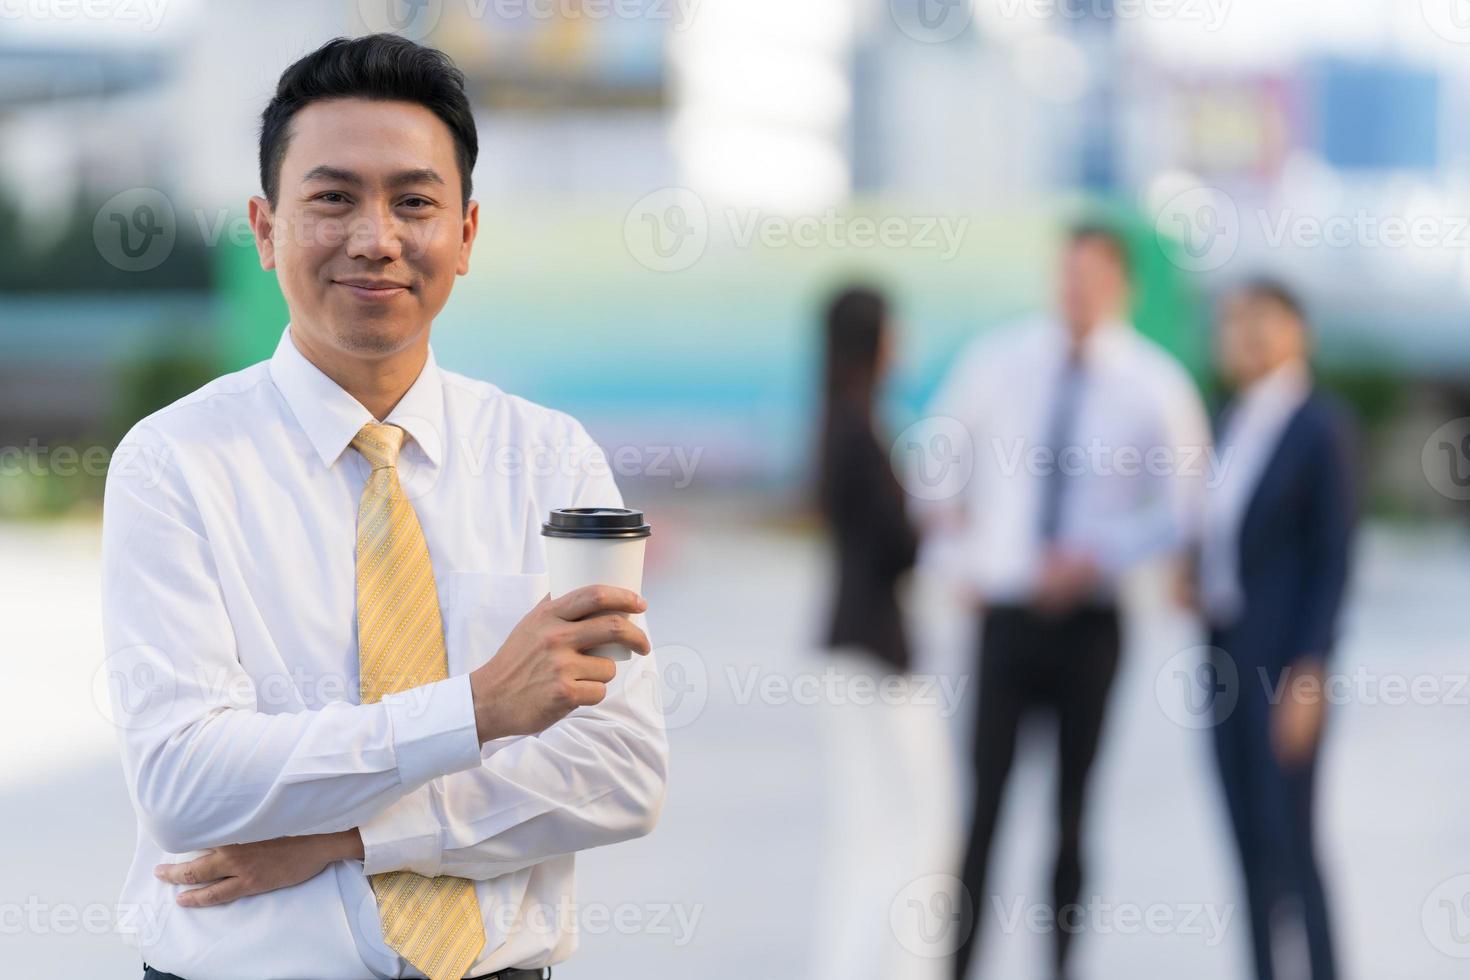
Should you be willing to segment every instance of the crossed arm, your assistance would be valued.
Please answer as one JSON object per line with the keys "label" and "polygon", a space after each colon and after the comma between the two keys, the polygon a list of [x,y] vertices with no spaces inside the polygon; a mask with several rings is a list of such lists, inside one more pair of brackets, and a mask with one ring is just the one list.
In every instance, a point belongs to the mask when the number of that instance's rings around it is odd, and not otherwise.
{"label": "crossed arm", "polygon": [[[104,519],[104,619],[113,702],[128,786],[145,830],[167,852],[211,851],[196,860],[160,867],[164,880],[206,886],[180,896],[181,905],[212,904],[305,881],[334,860],[361,859],[368,874],[397,870],[487,879],[563,854],[642,835],[655,823],[663,800],[667,752],[654,668],[648,656],[635,656],[620,667],[580,651],[609,640],[648,652],[639,614],[632,621],[611,612],[642,613],[642,599],[620,590],[595,587],[537,605],[486,663],[472,672],[388,696],[376,704],[329,703],[322,708],[271,714],[257,710],[258,691],[237,658],[232,627],[209,542],[180,480],[144,487],[110,480]],[[607,499],[617,488],[592,488]]]}
{"label": "crossed arm", "polygon": [[[564,659],[590,661],[580,671],[606,680],[575,680],[589,688],[574,711],[534,734],[499,735],[503,727],[487,728],[476,689],[483,682],[485,692],[515,689],[518,685],[489,669],[522,653],[538,667],[559,657],[540,637],[548,632],[565,634],[577,648],[603,642],[613,634],[587,627],[591,620],[576,615],[597,598],[581,589],[556,602],[545,600],[524,619],[495,658],[470,676],[471,698],[482,721],[475,745],[490,737],[479,766],[440,776],[399,797],[358,825],[343,830],[294,834],[257,841],[215,845],[193,861],[158,865],[154,874],[173,884],[202,886],[179,893],[179,904],[190,907],[211,905],[298,884],[337,860],[360,859],[367,874],[403,870],[484,880],[530,866],[550,857],[647,834],[657,818],[663,795],[665,749],[661,729],[639,716],[656,710],[654,675],[644,656],[635,657],[622,667],[632,680],[616,676],[612,662],[569,652]],[[541,717],[516,718],[519,707],[539,701],[537,693],[519,688],[517,708],[501,711],[489,700],[483,701],[501,726],[533,729],[545,722]],[[649,648],[640,633],[624,632],[615,636],[641,652]]]}

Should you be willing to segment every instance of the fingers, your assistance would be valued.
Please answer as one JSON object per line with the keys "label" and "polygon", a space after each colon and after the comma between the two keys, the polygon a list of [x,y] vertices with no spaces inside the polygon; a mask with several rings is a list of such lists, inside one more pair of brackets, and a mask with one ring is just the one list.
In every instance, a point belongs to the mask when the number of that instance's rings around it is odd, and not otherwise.
{"label": "fingers", "polygon": [[223,904],[244,896],[247,892],[243,879],[236,877],[223,879],[205,887],[193,889],[180,893],[177,898],[177,903],[183,907],[204,907]]}
{"label": "fingers", "polygon": [[[572,682],[571,687],[573,703],[578,706],[598,705],[606,697],[606,684],[593,681],[584,681],[580,680]],[[591,659],[604,659],[602,658],[587,658]]]}
{"label": "fingers", "polygon": [[202,857],[186,862],[171,864],[160,864],[154,868],[155,876],[168,883],[180,885],[197,885],[219,880],[227,876],[217,851],[212,851]]}
{"label": "fingers", "polygon": [[569,621],[580,620],[598,613],[611,612],[638,613],[646,610],[646,602],[638,594],[630,590],[608,585],[592,585],[575,589],[551,601],[551,610],[562,619]]}
{"label": "fingers", "polygon": [[178,893],[177,902],[182,907],[201,907],[222,904],[243,896],[247,892],[242,878],[228,874],[224,857],[218,850],[213,850],[199,858],[188,862],[157,865],[154,870],[155,876],[166,882],[177,885],[210,884]]}
{"label": "fingers", "polygon": [[567,676],[574,680],[596,682],[602,684],[610,683],[616,676],[617,664],[605,657],[576,653],[570,653],[565,662],[568,668]]}
{"label": "fingers", "polygon": [[627,647],[643,655],[650,650],[650,642],[644,631],[622,615],[603,615],[578,621],[568,630],[569,644],[579,650],[589,650],[603,644],[614,643]]}

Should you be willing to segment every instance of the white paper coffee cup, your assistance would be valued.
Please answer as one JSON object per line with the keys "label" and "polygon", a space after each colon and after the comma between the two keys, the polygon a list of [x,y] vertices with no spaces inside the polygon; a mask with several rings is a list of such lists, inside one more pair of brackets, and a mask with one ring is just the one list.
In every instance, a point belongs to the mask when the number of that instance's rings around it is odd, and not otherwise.
{"label": "white paper coffee cup", "polygon": [[[641,511],[617,508],[566,508],[554,510],[542,527],[551,597],[555,599],[575,589],[590,585],[610,585],[641,593],[645,542],[651,531]],[[631,649],[618,644],[605,644],[585,652],[618,661],[627,661],[632,655]]]}

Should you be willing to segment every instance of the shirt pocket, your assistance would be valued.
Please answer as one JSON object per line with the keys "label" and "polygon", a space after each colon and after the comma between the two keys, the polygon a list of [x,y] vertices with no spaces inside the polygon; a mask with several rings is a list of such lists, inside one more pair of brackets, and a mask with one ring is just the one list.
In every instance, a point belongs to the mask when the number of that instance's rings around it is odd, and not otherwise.
{"label": "shirt pocket", "polygon": [[545,573],[517,574],[465,571],[448,572],[442,585],[441,614],[444,629],[449,675],[469,673],[492,658],[518,623],[549,592],[549,578]]}

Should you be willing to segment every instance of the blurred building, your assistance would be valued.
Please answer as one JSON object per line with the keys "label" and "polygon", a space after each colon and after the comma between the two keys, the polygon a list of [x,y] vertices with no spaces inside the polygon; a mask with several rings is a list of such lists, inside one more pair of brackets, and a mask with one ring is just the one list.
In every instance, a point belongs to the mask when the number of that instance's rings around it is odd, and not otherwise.
{"label": "blurred building", "polygon": [[[268,353],[285,311],[254,258],[243,202],[256,187],[257,118],[282,67],[328,37],[391,28],[446,48],[465,69],[482,132],[475,191],[486,210],[478,268],[443,316],[442,343],[465,369],[484,368],[517,389],[598,419],[604,438],[705,443],[712,477],[786,483],[803,472],[812,309],[830,281],[854,274],[885,279],[897,287],[909,331],[895,414],[921,406],[949,356],[976,329],[1044,301],[1054,219],[1090,199],[1130,214],[1173,278],[1161,287],[1179,298],[1147,326],[1199,368],[1209,296],[1231,280],[1269,269],[1301,287],[1321,335],[1323,361],[1337,371],[1430,382],[1425,405],[1460,398],[1470,356],[1461,326],[1470,306],[1470,146],[1457,123],[1470,89],[1458,42],[1387,1],[1342,17],[1330,6],[1296,5],[1286,14],[1266,0],[1166,5],[1163,15],[1139,15],[1148,5],[833,0],[793,5],[761,0],[483,4],[457,0],[335,4],[179,2],[156,24],[7,23],[0,54],[0,234],[17,260],[0,283],[0,413],[8,440],[99,432],[118,383],[115,368],[167,346],[236,366]],[[824,230],[853,215],[964,222],[955,253],[763,239],[802,220]],[[138,188],[163,194],[174,234],[169,261],[139,272],[94,242],[139,215]],[[636,327],[646,383],[630,387],[591,365],[545,371],[547,345]],[[699,239],[688,266],[655,268],[631,241],[633,223],[677,219],[663,230]],[[637,210],[675,191],[692,194],[699,213]]]}

